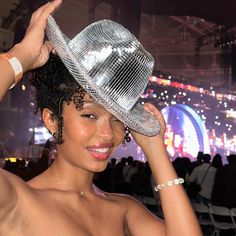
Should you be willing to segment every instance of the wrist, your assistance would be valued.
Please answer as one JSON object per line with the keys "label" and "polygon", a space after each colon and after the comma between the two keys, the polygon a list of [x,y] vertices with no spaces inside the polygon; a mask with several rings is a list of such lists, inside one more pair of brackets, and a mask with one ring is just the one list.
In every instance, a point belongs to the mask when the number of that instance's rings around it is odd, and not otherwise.
{"label": "wrist", "polygon": [[22,79],[23,75],[23,70],[20,62],[17,57],[13,56],[9,53],[2,53],[4,54],[0,54],[0,59],[4,61],[9,65],[11,69],[14,74],[14,81],[11,86],[10,89],[12,88]]}
{"label": "wrist", "polygon": [[9,50],[9,54],[17,58],[21,64],[22,68],[22,72],[24,73],[28,71],[30,68],[31,64],[29,59],[30,57],[31,56],[27,55],[26,54],[27,51],[22,43],[18,43],[20,44],[13,45],[15,46]]}
{"label": "wrist", "polygon": [[160,140],[158,141],[153,143],[149,143],[148,147],[144,149],[142,149],[144,152],[147,159],[151,160],[155,160],[156,162],[157,158],[160,160],[164,158],[165,159],[169,159],[169,158],[164,141],[165,140]]}
{"label": "wrist", "polygon": [[154,150],[155,152],[157,149],[158,153],[160,150],[165,150],[166,148],[165,149],[165,144],[163,139],[159,137],[155,137],[153,140],[152,138],[145,144],[147,145],[143,145],[142,149],[144,150],[142,151],[149,152]]}

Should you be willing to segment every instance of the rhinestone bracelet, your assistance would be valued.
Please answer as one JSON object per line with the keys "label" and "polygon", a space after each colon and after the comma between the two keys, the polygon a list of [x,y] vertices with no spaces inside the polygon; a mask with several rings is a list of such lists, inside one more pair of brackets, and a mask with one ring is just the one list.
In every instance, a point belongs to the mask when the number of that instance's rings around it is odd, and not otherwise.
{"label": "rhinestone bracelet", "polygon": [[177,179],[170,180],[167,182],[163,184],[159,184],[156,186],[154,188],[155,191],[158,191],[164,188],[169,187],[173,185],[183,184],[184,183],[184,179],[182,178],[175,178]]}

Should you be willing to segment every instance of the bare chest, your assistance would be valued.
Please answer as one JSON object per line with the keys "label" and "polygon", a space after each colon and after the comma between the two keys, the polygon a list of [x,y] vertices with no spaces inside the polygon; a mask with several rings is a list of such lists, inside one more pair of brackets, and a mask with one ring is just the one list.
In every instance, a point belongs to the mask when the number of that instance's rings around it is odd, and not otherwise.
{"label": "bare chest", "polygon": [[72,198],[66,198],[65,201],[57,200],[54,201],[44,198],[28,199],[28,202],[24,201],[24,203],[17,208],[6,220],[0,232],[0,235],[15,236],[43,236],[47,235],[60,236],[110,236],[110,235],[117,236],[124,236],[124,231],[125,211],[116,202],[100,200],[92,202],[92,203],[83,199],[76,200]]}

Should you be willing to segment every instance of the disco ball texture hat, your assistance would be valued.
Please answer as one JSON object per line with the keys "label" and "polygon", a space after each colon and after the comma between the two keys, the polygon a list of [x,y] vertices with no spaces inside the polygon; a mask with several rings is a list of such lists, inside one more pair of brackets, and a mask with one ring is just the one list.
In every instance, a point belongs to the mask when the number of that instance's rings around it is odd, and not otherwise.
{"label": "disco ball texture hat", "polygon": [[100,104],[107,110],[131,129],[148,136],[156,135],[160,130],[160,124],[152,115],[145,111],[143,107],[138,101],[148,82],[148,78],[151,74],[153,69],[154,63],[153,57],[146,51],[138,40],[128,30],[118,23],[108,20],[102,20],[91,24],[79,33],[71,40],[63,34],[53,17],[49,15],[46,31],[48,39],[52,44],[55,50],[69,71],[78,83]]}

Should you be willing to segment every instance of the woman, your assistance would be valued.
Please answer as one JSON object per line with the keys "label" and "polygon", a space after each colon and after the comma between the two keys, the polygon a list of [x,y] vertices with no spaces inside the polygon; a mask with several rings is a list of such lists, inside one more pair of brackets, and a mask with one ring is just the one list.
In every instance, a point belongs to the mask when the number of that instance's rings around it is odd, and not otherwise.
{"label": "woman", "polygon": [[[87,92],[79,86],[75,93],[66,90],[63,86],[59,86],[59,92],[70,94],[67,98],[57,101],[58,108],[43,106],[38,98],[39,106],[42,110],[42,118],[49,131],[57,137],[57,157],[53,164],[45,172],[26,183],[17,177],[1,169],[0,176],[0,185],[2,190],[0,197],[0,235],[16,236],[61,235],[65,236],[92,235],[111,235],[115,236],[128,235],[167,235],[182,236],[186,235],[199,236],[201,232],[193,211],[184,191],[167,155],[163,139],[165,130],[165,122],[160,112],[152,104],[145,104],[145,110],[160,123],[160,131],[158,135],[146,136],[131,129],[131,134],[146,155],[153,173],[155,180],[160,185],[156,186],[160,193],[165,222],[154,216],[143,207],[139,202],[128,196],[102,192],[92,184],[93,173],[104,170],[108,162],[108,158],[118,145],[124,140],[125,135],[123,123],[109,112]],[[0,58],[1,83],[0,98],[4,96],[13,83],[18,81],[21,76],[21,65],[23,72],[42,66],[48,61],[49,55],[53,48],[49,42],[43,42],[48,16],[60,5],[61,0],[56,0],[39,8],[32,16],[30,24],[23,40],[8,52],[9,58],[5,55]],[[57,56],[52,56],[48,63],[38,71],[43,70],[48,66],[54,71],[58,66],[63,67]],[[36,76],[33,83],[38,89],[38,96],[40,92],[40,82],[47,83],[44,77]],[[67,78],[71,77],[65,69],[61,70]],[[54,78],[55,82],[61,79],[55,78],[60,75],[59,71]],[[70,87],[73,91],[76,85],[72,83]],[[9,61],[13,57],[17,59]]]}

